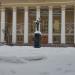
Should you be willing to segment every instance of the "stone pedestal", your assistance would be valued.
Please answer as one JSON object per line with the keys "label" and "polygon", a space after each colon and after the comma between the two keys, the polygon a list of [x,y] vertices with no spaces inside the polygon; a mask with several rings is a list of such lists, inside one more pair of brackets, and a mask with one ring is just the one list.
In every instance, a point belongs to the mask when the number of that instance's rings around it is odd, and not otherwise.
{"label": "stone pedestal", "polygon": [[34,37],[34,47],[36,48],[40,48],[41,46],[41,33],[39,32],[35,32]]}

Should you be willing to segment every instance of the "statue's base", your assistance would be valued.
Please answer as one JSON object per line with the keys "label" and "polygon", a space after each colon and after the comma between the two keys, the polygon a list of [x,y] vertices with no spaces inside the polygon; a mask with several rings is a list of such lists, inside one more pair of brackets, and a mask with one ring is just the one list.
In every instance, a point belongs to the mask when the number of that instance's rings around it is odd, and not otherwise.
{"label": "statue's base", "polygon": [[41,46],[41,33],[35,32],[34,37],[34,47],[36,48],[40,48]]}

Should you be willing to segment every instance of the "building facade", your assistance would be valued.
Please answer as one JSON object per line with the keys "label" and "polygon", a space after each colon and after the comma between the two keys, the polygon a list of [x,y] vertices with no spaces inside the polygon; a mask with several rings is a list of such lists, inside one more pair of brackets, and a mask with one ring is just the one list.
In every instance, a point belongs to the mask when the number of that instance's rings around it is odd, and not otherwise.
{"label": "building facade", "polygon": [[36,21],[39,17],[40,19],[40,30],[42,34],[41,37],[41,44],[45,46],[49,46],[53,44],[58,45],[62,45],[66,46],[64,45],[74,46],[75,42],[75,1],[73,0],[55,0],[57,1],[53,0],[10,0],[12,1],[8,0],[2,0],[4,1],[0,1],[0,42],[3,43],[9,44],[26,45],[33,45],[35,28],[35,19]]}

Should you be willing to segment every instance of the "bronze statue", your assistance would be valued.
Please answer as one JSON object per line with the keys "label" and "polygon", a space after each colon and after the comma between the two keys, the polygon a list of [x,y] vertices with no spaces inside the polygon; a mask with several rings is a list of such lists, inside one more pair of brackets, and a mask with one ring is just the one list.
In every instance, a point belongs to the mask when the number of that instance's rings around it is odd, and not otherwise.
{"label": "bronze statue", "polygon": [[35,24],[36,22],[36,30],[39,31],[39,27],[40,21],[38,20],[36,20]]}

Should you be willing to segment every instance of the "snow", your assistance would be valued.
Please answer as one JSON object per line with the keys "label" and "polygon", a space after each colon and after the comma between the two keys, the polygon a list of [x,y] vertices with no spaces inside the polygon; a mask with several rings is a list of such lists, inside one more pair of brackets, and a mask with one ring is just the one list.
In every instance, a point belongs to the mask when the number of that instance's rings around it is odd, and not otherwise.
{"label": "snow", "polygon": [[75,75],[75,48],[69,47],[63,48],[59,48],[47,47],[35,48],[31,46],[30,47],[28,46],[0,46],[0,75]]}
{"label": "snow", "polygon": [[40,34],[41,36],[41,32],[40,31],[36,31],[35,34]]}

